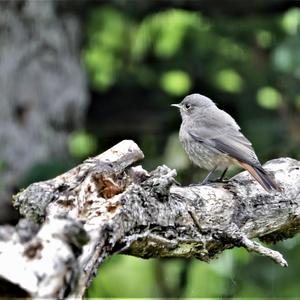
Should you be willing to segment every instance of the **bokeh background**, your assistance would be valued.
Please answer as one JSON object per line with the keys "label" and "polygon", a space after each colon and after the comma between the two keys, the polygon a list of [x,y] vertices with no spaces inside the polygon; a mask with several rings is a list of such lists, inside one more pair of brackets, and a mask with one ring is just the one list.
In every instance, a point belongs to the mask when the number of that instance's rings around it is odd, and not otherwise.
{"label": "bokeh background", "polygon": [[[245,135],[249,138],[262,162],[286,155],[300,160],[300,1],[279,0],[225,1],[194,0],[144,1],[130,0],[90,1],[8,0],[0,3],[0,223],[15,223],[18,217],[10,205],[11,195],[32,182],[51,178],[87,158],[102,152],[123,139],[134,139],[144,151],[143,167],[150,170],[163,163],[178,170],[178,180],[183,184],[199,181],[205,174],[190,165],[178,142],[179,114],[169,104],[180,102],[185,95],[195,92],[207,95],[236,119]],[[104,264],[88,292],[87,297],[160,297],[198,297],[215,298],[258,297],[265,298],[300,297],[300,238],[296,237],[273,246],[281,251],[289,262],[289,268],[283,269],[269,260],[239,249],[227,251],[210,264],[194,260],[170,259],[143,260],[125,256],[115,256]]]}

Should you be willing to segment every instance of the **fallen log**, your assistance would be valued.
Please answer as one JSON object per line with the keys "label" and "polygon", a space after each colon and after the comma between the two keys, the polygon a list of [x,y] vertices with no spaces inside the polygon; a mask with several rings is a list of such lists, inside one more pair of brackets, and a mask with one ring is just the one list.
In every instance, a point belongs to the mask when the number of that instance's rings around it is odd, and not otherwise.
{"label": "fallen log", "polygon": [[280,253],[264,246],[254,239],[271,243],[294,236],[300,229],[300,162],[290,158],[281,158],[270,161],[264,167],[275,175],[276,182],[280,184],[282,191],[269,193],[263,190],[247,172],[242,172],[227,182],[182,187],[175,181],[176,171],[163,165],[150,172],[132,164],[143,158],[143,153],[133,141],[124,140],[99,156],[88,159],[78,166],[67,172],[48,181],[34,183],[14,197],[14,205],[25,218],[15,227],[5,226],[0,229],[0,277],[8,283],[16,285],[27,295],[34,297],[78,298],[83,296],[97,270],[106,258],[119,253],[124,253],[144,258],[157,257],[194,257],[204,261],[209,261],[228,248],[241,247],[271,258],[277,263],[284,267],[288,264]]}

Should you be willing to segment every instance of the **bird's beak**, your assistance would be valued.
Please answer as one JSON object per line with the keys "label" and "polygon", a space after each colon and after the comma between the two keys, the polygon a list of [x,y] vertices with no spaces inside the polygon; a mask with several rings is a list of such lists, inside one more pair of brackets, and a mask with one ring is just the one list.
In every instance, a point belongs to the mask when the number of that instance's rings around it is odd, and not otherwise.
{"label": "bird's beak", "polygon": [[179,108],[181,108],[181,105],[179,104],[171,104],[171,106]]}

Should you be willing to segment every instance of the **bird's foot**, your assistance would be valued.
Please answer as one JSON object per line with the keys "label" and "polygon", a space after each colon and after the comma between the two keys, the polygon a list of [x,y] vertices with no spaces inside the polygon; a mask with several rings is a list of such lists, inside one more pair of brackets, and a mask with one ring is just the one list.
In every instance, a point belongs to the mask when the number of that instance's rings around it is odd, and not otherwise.
{"label": "bird's foot", "polygon": [[197,186],[201,185],[199,186],[207,185],[215,183],[222,183],[226,184],[230,182],[230,180],[228,179],[224,179],[216,178],[218,179],[214,179],[204,180],[198,183],[195,183],[189,184],[189,187]]}
{"label": "bird's foot", "polygon": [[216,179],[212,182],[221,183],[227,183],[231,180],[230,179],[226,178],[220,178],[222,177]]}
{"label": "bird's foot", "polygon": [[230,179],[219,178],[215,179],[210,179],[204,180],[198,184],[203,185],[215,183],[226,183],[230,182]]}

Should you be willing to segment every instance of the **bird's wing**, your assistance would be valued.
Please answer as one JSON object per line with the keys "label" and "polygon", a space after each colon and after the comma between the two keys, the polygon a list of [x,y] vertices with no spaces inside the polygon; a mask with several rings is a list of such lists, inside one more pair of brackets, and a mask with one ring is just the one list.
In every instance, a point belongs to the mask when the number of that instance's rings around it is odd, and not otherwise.
{"label": "bird's wing", "polygon": [[[210,118],[204,122],[200,119],[197,123],[197,126],[192,126],[187,130],[192,138],[208,146],[232,157],[242,162],[255,166],[260,166],[259,161],[253,149],[250,141],[240,132],[240,129],[232,117],[222,110],[218,110],[218,115],[214,114],[216,118]],[[226,114],[226,117],[223,116]]]}

